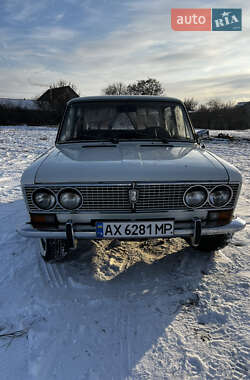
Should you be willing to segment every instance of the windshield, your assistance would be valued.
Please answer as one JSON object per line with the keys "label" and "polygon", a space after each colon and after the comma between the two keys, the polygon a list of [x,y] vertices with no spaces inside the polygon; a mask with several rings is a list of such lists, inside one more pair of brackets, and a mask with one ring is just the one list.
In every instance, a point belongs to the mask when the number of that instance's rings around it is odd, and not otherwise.
{"label": "windshield", "polygon": [[158,140],[162,139],[175,140],[193,140],[193,134],[184,109],[180,103],[166,102],[118,102],[104,101],[102,102],[77,102],[68,106],[63,123],[59,132],[58,142],[61,143],[95,140],[93,141],[104,140]]}

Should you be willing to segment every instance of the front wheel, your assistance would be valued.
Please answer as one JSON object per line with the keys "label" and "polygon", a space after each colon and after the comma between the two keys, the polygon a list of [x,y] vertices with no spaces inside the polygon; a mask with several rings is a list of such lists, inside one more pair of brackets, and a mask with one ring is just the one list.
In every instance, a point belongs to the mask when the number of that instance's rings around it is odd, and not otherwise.
{"label": "front wheel", "polygon": [[197,250],[206,251],[204,252],[215,251],[221,249],[228,245],[231,240],[232,236],[232,234],[222,234],[224,235],[206,236],[202,236],[198,245],[194,246],[192,243],[191,238],[187,238],[186,240],[190,246]]}
{"label": "front wheel", "polygon": [[61,261],[69,252],[69,250],[68,245],[66,240],[56,239],[42,239],[44,238],[40,239],[40,253],[45,262]]}

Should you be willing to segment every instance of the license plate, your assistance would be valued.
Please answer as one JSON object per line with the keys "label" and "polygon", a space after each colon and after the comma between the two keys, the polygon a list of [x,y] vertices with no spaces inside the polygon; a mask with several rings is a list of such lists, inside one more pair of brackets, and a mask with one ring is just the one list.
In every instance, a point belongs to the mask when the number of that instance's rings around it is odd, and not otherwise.
{"label": "license plate", "polygon": [[96,222],[96,238],[126,238],[133,237],[131,238],[152,237],[165,237],[173,235],[174,227],[174,221],[163,221],[159,222],[111,222],[113,223],[105,222]]}

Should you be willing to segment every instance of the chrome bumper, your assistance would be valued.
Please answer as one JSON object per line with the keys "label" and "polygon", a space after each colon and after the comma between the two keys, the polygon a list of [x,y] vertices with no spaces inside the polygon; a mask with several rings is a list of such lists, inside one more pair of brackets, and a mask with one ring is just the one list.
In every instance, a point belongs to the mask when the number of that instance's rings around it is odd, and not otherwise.
{"label": "chrome bumper", "polygon": [[[23,236],[27,237],[51,239],[67,239],[66,230],[44,230],[35,229],[31,224],[27,223],[17,229],[17,232]],[[241,230],[245,227],[246,223],[245,221],[238,217],[237,217],[228,224],[223,226],[213,227],[201,227],[201,236],[218,235],[237,232]],[[72,225],[72,239],[97,239],[95,231],[74,231],[74,225]],[[193,228],[179,229],[175,226],[174,234],[170,237],[194,237],[196,234],[195,226],[197,221],[196,221]]]}

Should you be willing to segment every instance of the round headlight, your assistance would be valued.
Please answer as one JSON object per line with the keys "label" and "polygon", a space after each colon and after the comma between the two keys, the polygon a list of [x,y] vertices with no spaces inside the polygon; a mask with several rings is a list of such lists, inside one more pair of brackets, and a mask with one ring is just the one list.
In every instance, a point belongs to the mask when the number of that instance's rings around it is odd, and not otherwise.
{"label": "round headlight", "polygon": [[82,202],[82,198],[80,194],[75,190],[71,189],[66,189],[62,191],[61,191],[59,195],[59,201],[62,207],[68,209],[74,209],[78,208],[81,204]]}
{"label": "round headlight", "polygon": [[33,200],[36,206],[44,210],[48,210],[54,207],[56,200],[55,196],[50,190],[46,189],[38,189],[40,190],[36,190],[33,195]]}
{"label": "round headlight", "polygon": [[200,186],[193,186],[193,187],[187,190],[184,196],[184,200],[185,204],[189,207],[200,207],[206,202],[207,198],[207,193],[206,189]]}
{"label": "round headlight", "polygon": [[226,186],[216,186],[211,192],[209,196],[209,201],[212,206],[217,207],[222,207],[226,205],[230,200],[232,196],[232,191],[230,187]]}

